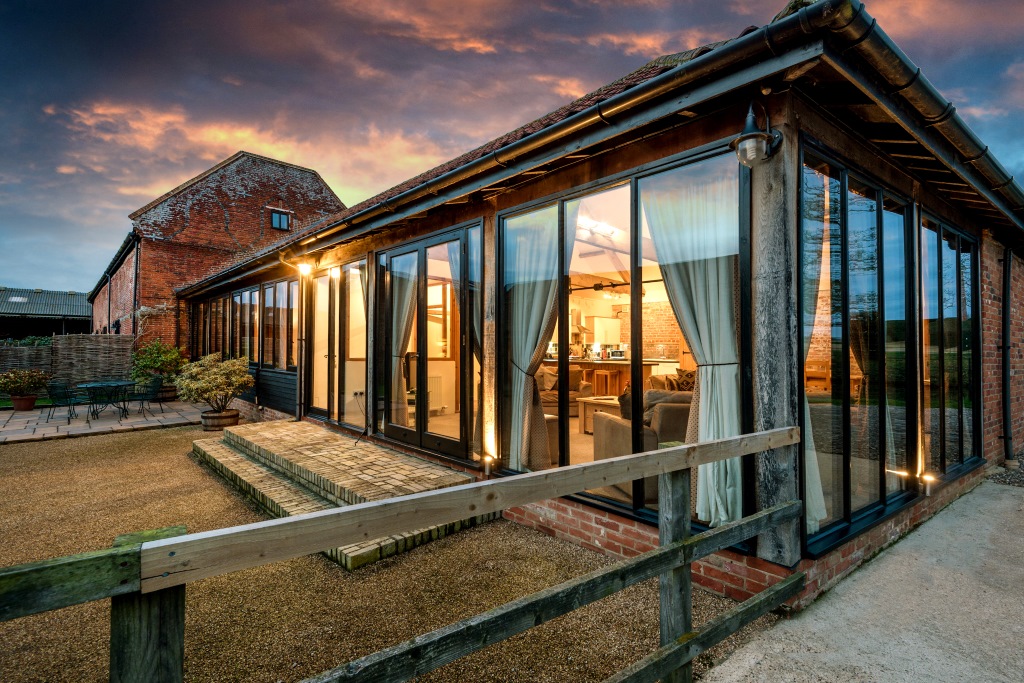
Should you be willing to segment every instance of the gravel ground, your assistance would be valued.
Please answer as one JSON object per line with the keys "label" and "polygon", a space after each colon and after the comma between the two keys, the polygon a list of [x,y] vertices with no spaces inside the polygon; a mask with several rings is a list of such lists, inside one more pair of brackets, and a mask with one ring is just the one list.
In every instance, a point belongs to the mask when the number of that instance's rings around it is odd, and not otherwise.
{"label": "gravel ground", "polygon": [[[288,681],[300,679],[607,564],[607,558],[502,520],[463,532],[350,574],[317,554],[197,582],[188,586],[185,672],[188,681]],[[185,523],[191,532],[259,521],[263,515],[190,457],[190,441],[203,435],[196,427],[0,446],[0,567],[109,546],[117,534]],[[603,679],[657,647],[657,581],[648,581],[438,670],[422,681],[586,681]],[[109,637],[109,601],[100,601],[0,624],[0,681],[106,680]],[[770,614],[697,660],[695,670],[700,672],[777,618]],[[694,610],[697,625],[734,605],[730,601],[695,591]]]}
{"label": "gravel ground", "polygon": [[1008,469],[1001,467],[996,467],[994,473],[988,476],[988,480],[998,483],[1020,487],[1024,487],[1024,468]]}

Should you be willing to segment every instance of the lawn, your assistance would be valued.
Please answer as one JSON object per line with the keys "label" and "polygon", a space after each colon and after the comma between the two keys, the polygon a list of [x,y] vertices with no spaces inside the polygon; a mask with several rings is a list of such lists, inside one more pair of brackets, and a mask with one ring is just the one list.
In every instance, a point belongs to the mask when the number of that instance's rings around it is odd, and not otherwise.
{"label": "lawn", "polygon": [[[350,574],[317,554],[187,585],[186,679],[192,681],[254,680],[296,681],[395,643],[605,565],[608,559],[503,520],[465,531]],[[110,546],[115,535],[183,523],[191,532],[259,521],[265,517],[190,456],[190,441],[204,436],[197,428],[179,428],[0,446],[0,567]],[[658,643],[657,582],[649,581],[450,665],[420,680],[435,681],[598,681],[653,650]],[[0,624],[0,681],[106,681],[109,638],[109,601],[100,601]],[[695,592],[695,618],[699,623],[732,606],[731,601]],[[696,662],[698,672],[736,645],[729,641]],[[761,629],[776,618],[768,615],[750,628]]]}

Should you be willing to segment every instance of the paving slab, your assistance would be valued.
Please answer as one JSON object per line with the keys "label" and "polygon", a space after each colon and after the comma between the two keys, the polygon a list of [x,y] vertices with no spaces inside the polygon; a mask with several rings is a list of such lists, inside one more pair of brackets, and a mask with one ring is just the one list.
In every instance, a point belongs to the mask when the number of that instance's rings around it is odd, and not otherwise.
{"label": "paving slab", "polygon": [[732,683],[762,681],[826,683],[856,681],[894,683],[984,681],[988,683],[1020,683],[1024,678],[1024,541],[1021,531],[1024,514],[1024,489],[985,481],[862,567],[805,610],[763,632],[712,669],[702,680],[715,683]]}

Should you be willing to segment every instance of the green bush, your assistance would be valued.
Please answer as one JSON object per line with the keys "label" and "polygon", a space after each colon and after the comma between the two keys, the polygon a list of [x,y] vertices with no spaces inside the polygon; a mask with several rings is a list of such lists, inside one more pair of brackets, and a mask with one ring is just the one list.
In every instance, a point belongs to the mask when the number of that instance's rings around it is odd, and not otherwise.
{"label": "green bush", "polygon": [[206,403],[216,412],[224,412],[232,400],[254,385],[254,379],[248,372],[248,361],[245,357],[224,361],[219,353],[203,356],[200,360],[185,365],[180,371],[175,382],[179,396],[182,400],[194,403]]}
{"label": "green bush", "polygon": [[48,336],[29,336],[22,339],[15,339],[11,338],[0,340],[0,346],[7,347],[25,347],[48,346],[52,346],[52,337]]}
{"label": "green bush", "polygon": [[0,373],[0,392],[15,396],[29,396],[34,394],[45,386],[50,377],[48,373],[34,369],[15,369]]}
{"label": "green bush", "polygon": [[157,339],[143,346],[132,354],[132,365],[131,378],[136,381],[146,380],[154,374],[163,375],[166,384],[172,383],[180,370],[187,363],[187,359],[181,349],[164,343]]}

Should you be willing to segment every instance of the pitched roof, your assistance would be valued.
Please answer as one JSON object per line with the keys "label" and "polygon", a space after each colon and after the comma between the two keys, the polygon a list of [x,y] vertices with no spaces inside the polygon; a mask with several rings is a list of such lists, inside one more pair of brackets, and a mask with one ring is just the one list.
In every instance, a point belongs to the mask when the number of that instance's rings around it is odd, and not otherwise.
{"label": "pitched roof", "polygon": [[245,151],[239,151],[215,165],[157,198],[130,214],[129,218],[133,220],[172,197],[183,192],[194,185],[225,167],[230,165],[241,159],[246,157],[290,168],[313,175],[322,180],[318,172],[308,168]]}
{"label": "pitched roof", "polygon": [[0,316],[9,317],[91,318],[92,308],[84,292],[8,288],[0,285]]}

